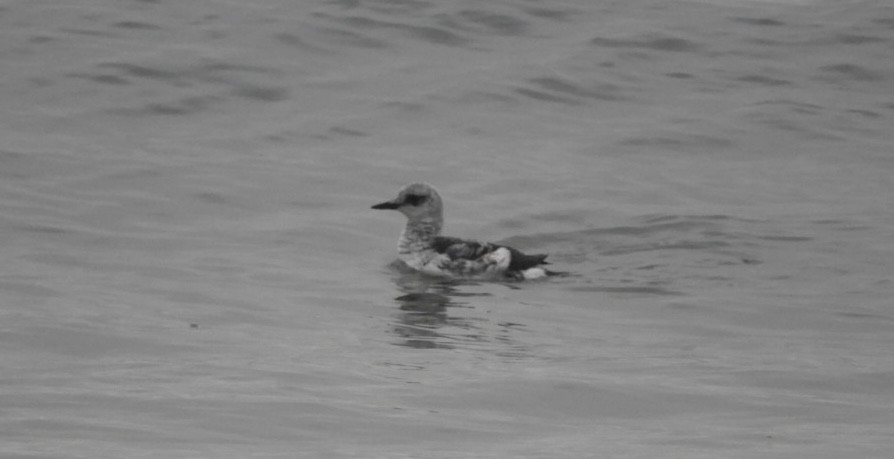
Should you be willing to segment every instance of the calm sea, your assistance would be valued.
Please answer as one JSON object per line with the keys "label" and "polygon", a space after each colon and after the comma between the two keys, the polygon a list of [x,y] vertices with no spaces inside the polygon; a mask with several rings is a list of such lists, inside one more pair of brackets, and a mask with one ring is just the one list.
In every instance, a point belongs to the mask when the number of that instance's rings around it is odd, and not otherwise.
{"label": "calm sea", "polygon": [[[0,452],[3,458],[658,458],[889,458],[894,446],[894,5],[890,1],[472,0],[129,0],[6,0],[0,4]],[[443,282],[403,272],[392,265],[403,217],[368,207],[392,197],[400,185],[421,179],[437,186],[446,202],[447,234],[510,243],[529,252],[548,252],[554,268],[570,276],[532,283]]]}

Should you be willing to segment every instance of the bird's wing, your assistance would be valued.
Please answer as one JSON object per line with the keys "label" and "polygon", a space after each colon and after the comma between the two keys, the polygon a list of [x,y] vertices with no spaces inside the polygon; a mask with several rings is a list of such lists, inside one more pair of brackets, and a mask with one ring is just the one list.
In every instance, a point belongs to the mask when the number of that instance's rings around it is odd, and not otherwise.
{"label": "bird's wing", "polygon": [[498,249],[500,247],[493,244],[471,240],[465,240],[457,238],[440,236],[436,237],[432,245],[435,251],[446,255],[452,260],[476,260]]}
{"label": "bird's wing", "polygon": [[543,264],[548,264],[545,260],[546,254],[527,255],[518,250],[511,247],[484,242],[450,237],[440,236],[435,238],[432,245],[435,251],[447,255],[452,261],[464,260],[475,261],[502,248],[507,249],[511,255],[508,269],[511,271],[522,271]]}

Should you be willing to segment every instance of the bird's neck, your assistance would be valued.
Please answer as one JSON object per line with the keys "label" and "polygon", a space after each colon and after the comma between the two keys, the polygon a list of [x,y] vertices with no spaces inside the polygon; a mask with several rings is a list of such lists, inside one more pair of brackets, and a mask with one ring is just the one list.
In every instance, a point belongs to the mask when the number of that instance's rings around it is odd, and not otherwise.
{"label": "bird's neck", "polygon": [[417,252],[430,249],[433,239],[440,235],[442,227],[442,219],[435,217],[421,217],[408,220],[408,221],[400,237],[398,245],[399,253]]}

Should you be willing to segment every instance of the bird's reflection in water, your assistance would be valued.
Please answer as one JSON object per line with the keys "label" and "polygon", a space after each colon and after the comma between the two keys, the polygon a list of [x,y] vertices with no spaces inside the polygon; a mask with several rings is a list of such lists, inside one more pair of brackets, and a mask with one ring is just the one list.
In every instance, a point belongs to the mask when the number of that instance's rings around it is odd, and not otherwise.
{"label": "bird's reflection in water", "polygon": [[421,349],[453,349],[461,341],[482,339],[483,331],[474,324],[478,319],[450,315],[448,311],[454,308],[469,308],[466,302],[456,300],[459,296],[466,296],[456,290],[457,284],[449,281],[421,279],[416,275],[412,282],[406,283],[398,282],[398,286],[404,294],[394,299],[400,309],[394,329],[394,334],[401,338],[399,345]]}
{"label": "bird's reflection in water", "polygon": [[397,269],[394,280],[399,291],[404,293],[394,298],[399,310],[392,332],[399,338],[397,345],[421,349],[453,349],[459,347],[475,347],[492,351],[500,355],[518,357],[522,347],[509,336],[525,326],[515,323],[492,323],[488,318],[475,316],[480,313],[470,301],[477,297],[488,297],[490,293],[475,293],[467,290],[479,284],[470,281],[448,280],[435,278]]}

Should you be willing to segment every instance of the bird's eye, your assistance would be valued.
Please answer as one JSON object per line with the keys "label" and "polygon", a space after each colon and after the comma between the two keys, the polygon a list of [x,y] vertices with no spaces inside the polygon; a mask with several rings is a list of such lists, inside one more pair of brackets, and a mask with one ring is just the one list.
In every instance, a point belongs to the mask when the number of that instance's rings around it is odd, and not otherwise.
{"label": "bird's eye", "polygon": [[424,202],[427,198],[426,196],[411,194],[405,197],[404,201],[405,203],[413,206],[417,206]]}

